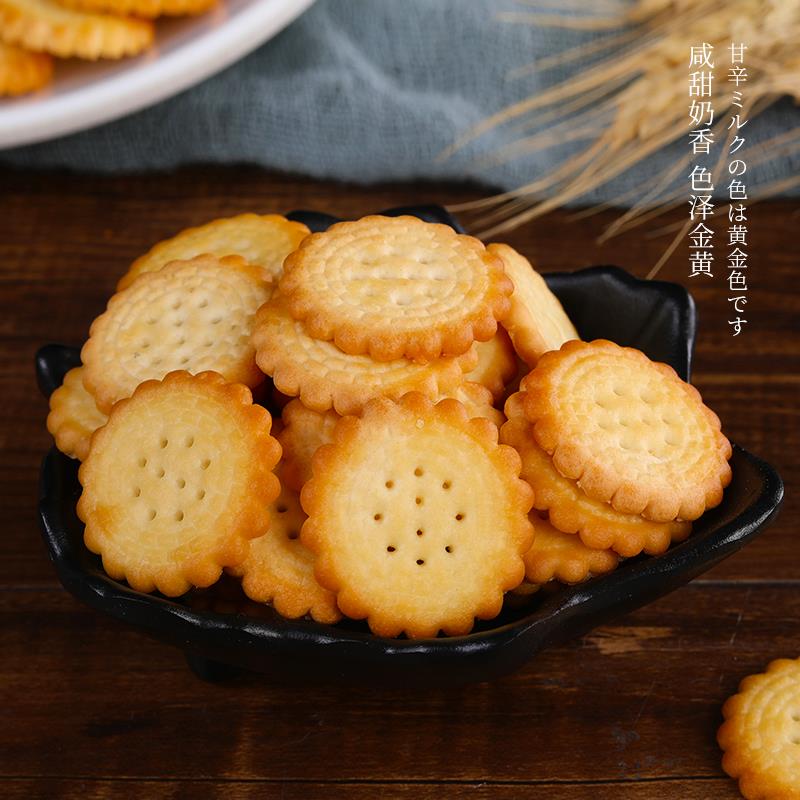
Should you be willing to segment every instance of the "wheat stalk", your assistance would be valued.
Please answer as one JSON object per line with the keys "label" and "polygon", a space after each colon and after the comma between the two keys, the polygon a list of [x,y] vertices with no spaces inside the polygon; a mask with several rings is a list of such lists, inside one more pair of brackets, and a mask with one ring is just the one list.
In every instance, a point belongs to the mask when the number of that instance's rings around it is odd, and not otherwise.
{"label": "wheat stalk", "polygon": [[[581,48],[572,48],[512,71],[514,79],[594,54],[620,49],[597,64],[548,89],[512,105],[478,123],[439,156],[444,159],[501,125],[521,135],[515,141],[479,159],[479,166],[495,165],[570,141],[589,141],[582,151],[518,189],[449,207],[453,211],[466,213],[470,227],[487,239],[577,200],[638,165],[670,143],[688,136],[688,58],[691,47],[705,41],[714,45],[716,67],[713,100],[716,121],[714,149],[721,153],[711,172],[717,180],[724,169],[730,137],[723,124],[732,112],[750,120],[787,94],[800,102],[800,0],[638,0],[631,6],[605,0],[593,6],[595,14],[573,15],[585,7],[579,0],[559,0],[546,11],[503,12],[501,20],[578,29],[614,31]],[[687,141],[687,155],[639,185],[575,215],[577,219],[606,208],[630,206],[602,235],[602,240],[634,228],[687,201],[686,178],[693,157]],[[800,127],[742,151],[749,168],[800,151]],[[729,63],[728,48],[731,42],[745,42],[748,82],[737,88],[744,96],[743,109],[733,108],[735,85],[726,80]],[[800,178],[789,177],[758,187],[759,200],[800,184]],[[678,223],[679,232],[650,273],[651,278],[674,251],[688,226]]]}

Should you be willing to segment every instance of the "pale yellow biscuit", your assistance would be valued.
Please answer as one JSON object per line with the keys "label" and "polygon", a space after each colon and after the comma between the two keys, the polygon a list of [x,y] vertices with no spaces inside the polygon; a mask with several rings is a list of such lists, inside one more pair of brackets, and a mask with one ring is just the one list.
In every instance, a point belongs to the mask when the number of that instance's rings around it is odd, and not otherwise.
{"label": "pale yellow biscuit", "polygon": [[52,78],[53,66],[52,59],[47,53],[37,53],[4,43],[0,39],[0,96],[14,96],[35,91],[47,85]]}
{"label": "pale yellow biscuit", "polygon": [[349,617],[367,620],[373,632],[380,636],[434,637],[440,630],[452,636],[471,631],[475,618],[490,619],[500,612],[504,593],[521,583],[524,573],[523,556],[533,540],[528,514],[533,496],[529,486],[518,478],[520,463],[515,450],[497,444],[497,428],[483,418],[469,419],[461,403],[448,399],[435,405],[418,393],[410,393],[398,403],[383,399],[367,403],[361,418],[345,417],[337,423],[333,442],[318,449],[312,461],[313,476],[301,492],[302,507],[310,515],[301,532],[302,541],[317,554],[316,577],[322,585],[337,593],[338,607]]}
{"label": "pale yellow biscuit", "polygon": [[633,557],[643,551],[650,555],[657,555],[666,551],[672,543],[683,541],[690,535],[692,525],[688,521],[654,522],[637,515],[616,512],[609,504],[589,498],[575,482],[563,476],[555,469],[550,458],[539,446],[534,438],[533,427],[524,414],[524,392],[518,392],[507,400],[505,410],[508,421],[503,425],[500,435],[501,441],[514,447],[520,454],[522,461],[521,477],[529,483],[534,491],[534,508],[548,512],[550,522],[558,529],[568,534],[577,534],[587,547],[600,550],[611,548],[623,557]]}
{"label": "pale yellow biscuit", "polygon": [[204,12],[216,4],[217,0],[57,0],[62,5],[87,11],[91,11],[107,13],[118,15],[129,15],[137,17],[154,18],[162,16],[173,16],[196,15]]}
{"label": "pale yellow biscuit", "polygon": [[[281,494],[269,507],[269,528],[265,534],[251,541],[247,557],[241,564],[228,570],[233,575],[242,579],[242,587],[248,598],[261,603],[270,603],[278,613],[287,618],[294,619],[309,615],[319,623],[336,623],[341,617],[333,593],[321,587],[314,577],[314,555],[300,541],[300,530],[306,518],[296,492],[282,484]],[[283,484],[282,468],[278,468],[277,473]]]}
{"label": "pale yellow biscuit", "polygon": [[458,234],[446,225],[426,223],[414,217],[369,216],[357,221],[338,223],[325,232],[311,235],[287,259],[279,287],[291,315],[303,322],[311,337],[334,341],[339,348],[352,355],[367,354],[379,361],[390,361],[405,357],[422,361],[465,353],[475,340],[484,341],[496,335],[497,323],[508,312],[512,283],[505,275],[501,259],[488,253],[479,240]]}
{"label": "pale yellow biscuit", "polygon": [[278,296],[258,310],[253,338],[258,366],[273,379],[276,388],[284,394],[300,398],[306,407],[322,412],[332,408],[340,414],[357,413],[369,399],[381,396],[397,399],[408,391],[419,391],[434,400],[455,390],[464,378],[464,374],[475,366],[477,354],[472,350],[457,358],[439,359],[423,364],[403,359],[387,362],[375,362],[368,356],[347,355],[332,343],[310,337],[301,323],[291,317]]}
{"label": "pale yellow biscuit", "polygon": [[516,375],[518,368],[516,356],[509,336],[503,327],[499,325],[497,333],[493,338],[485,342],[479,342],[473,345],[478,354],[478,366],[466,375],[467,380],[481,384],[490,390],[495,401],[504,397],[507,382]]}
{"label": "pale yellow biscuit", "polygon": [[200,226],[183,230],[175,236],[157,244],[133,263],[126,274],[119,281],[117,290],[125,289],[140,273],[160,270],[166,263],[175,260],[186,260],[206,253],[221,257],[228,255],[239,255],[254,266],[261,268],[266,280],[275,281],[280,276],[284,259],[311,231],[302,223],[291,221],[280,215],[271,214],[262,216],[250,212],[233,217],[218,219]]}
{"label": "pale yellow biscuit", "polygon": [[493,406],[493,395],[484,385],[471,381],[465,381],[449,396],[463,404],[469,417],[482,417],[490,421],[499,428],[505,421],[505,415]]}
{"label": "pale yellow biscuit", "polygon": [[489,244],[487,250],[503,259],[506,272],[514,284],[510,310],[504,321],[516,351],[523,360],[533,367],[544,352],[559,349],[564,342],[579,338],[577,331],[564,310],[560,302],[547,286],[544,280],[527,259],[507,244]]}
{"label": "pale yellow biscuit", "polygon": [[143,274],[126,289],[112,297],[105,312],[92,323],[88,342],[83,347],[81,356],[85,366],[84,383],[102,410],[107,411],[119,399],[129,396],[140,382],[149,379],[159,379],[172,370],[183,369],[194,373],[211,370],[221,373],[227,380],[254,387],[263,381],[263,375],[256,365],[251,336],[255,311],[271,293],[259,270],[235,255],[219,259],[207,254],[190,260],[172,262],[159,271]]}
{"label": "pale yellow biscuit", "polygon": [[742,681],[737,694],[728,699],[722,710],[725,721],[718,731],[718,742],[724,753],[722,766],[729,775],[739,781],[739,789],[746,800],[800,800],[800,675],[800,659],[779,659],[771,662],[765,673],[749,676]]}
{"label": "pale yellow biscuit", "polygon": [[95,430],[107,422],[108,416],[98,409],[94,397],[87,392],[83,384],[83,367],[75,367],[65,375],[62,385],[52,393],[49,400],[50,410],[47,419],[47,428],[55,440],[56,446],[63,454],[83,461],[88,453],[91,437]]}
{"label": "pale yellow biscuit", "polygon": [[586,546],[578,536],[560,531],[533,513],[530,518],[535,530],[533,545],[524,556],[526,571],[526,580],[533,584],[539,585],[555,579],[564,583],[575,584],[582,582],[593,576],[603,575],[615,569],[619,562],[619,556],[610,549],[594,549]]}
{"label": "pale yellow biscuit", "polygon": [[724,487],[730,482],[731,445],[721,432],[719,418],[705,405],[696,389],[680,379],[669,365],[651,362],[642,352],[603,340],[588,343],[576,341],[567,342],[560,350],[545,354],[531,373],[523,381],[525,415],[533,423],[535,440],[550,456],[560,474],[575,481],[591,498],[610,503],[616,511],[644,516],[655,521],[692,520],[721,502]]}
{"label": "pale yellow biscuit", "polygon": [[116,403],[107,423],[94,434],[88,456],[78,472],[83,489],[76,511],[85,524],[84,540],[88,549],[102,556],[104,569],[113,579],[125,579],[135,589],[146,592],[157,590],[168,596],[180,596],[192,586],[205,587],[217,581],[223,567],[241,564],[248,552],[248,540],[264,534],[269,524],[268,507],[278,496],[281,486],[272,471],[280,456],[280,446],[270,434],[271,417],[264,408],[253,405],[250,391],[242,385],[225,383],[221,375],[209,372],[194,376],[186,372],[172,372],[161,381],[147,381],[139,386],[131,398]]}
{"label": "pale yellow biscuit", "polygon": [[319,447],[332,441],[333,433],[340,416],[334,411],[317,412],[305,407],[300,400],[294,399],[284,407],[282,414],[283,428],[278,437],[283,450],[283,464],[281,479],[298,493],[311,476],[311,463],[314,454]]}
{"label": "pale yellow biscuit", "polygon": [[44,52],[64,58],[71,57],[93,60],[101,58],[112,59],[138,54],[152,43],[155,31],[151,22],[135,18],[91,13],[66,8],[51,0],[0,0],[0,36],[7,44],[18,45],[30,50]]}

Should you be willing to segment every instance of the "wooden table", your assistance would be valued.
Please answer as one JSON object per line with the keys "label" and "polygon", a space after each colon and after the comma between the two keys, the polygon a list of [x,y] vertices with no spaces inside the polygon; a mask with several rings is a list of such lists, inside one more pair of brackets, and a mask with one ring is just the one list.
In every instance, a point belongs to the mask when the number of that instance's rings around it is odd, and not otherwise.
{"label": "wooden table", "polygon": [[[182,654],[83,607],[61,588],[45,553],[34,514],[40,458],[51,444],[44,423],[47,408],[34,383],[33,354],[48,341],[80,344],[128,263],[156,241],[186,226],[244,210],[281,211],[305,206],[349,217],[408,202],[451,202],[479,196],[478,189],[426,185],[354,188],[233,168],[189,170],[150,177],[98,177],[0,172],[0,284],[2,295],[0,370],[2,532],[0,551],[0,797],[272,797],[545,798],[549,800],[737,798],[736,785],[722,774],[715,737],[722,703],[746,674],[759,671],[774,657],[800,655],[800,547],[796,534],[800,367],[797,231],[800,226],[800,204],[781,202],[756,207],[751,214],[750,326],[736,339],[729,334],[723,269],[713,280],[694,278],[700,321],[694,380],[732,438],[779,467],[789,489],[781,518],[748,548],[685,588],[576,641],[547,650],[516,674],[491,684],[432,691],[341,688],[333,683],[304,687],[275,685],[263,676],[245,675],[223,686],[204,683],[187,670]],[[565,270],[612,262],[643,276],[669,240],[647,237],[656,225],[599,247],[594,239],[615,214],[606,213],[575,223],[567,212],[551,215],[507,237],[545,270]],[[686,251],[678,251],[661,276],[689,285]]]}

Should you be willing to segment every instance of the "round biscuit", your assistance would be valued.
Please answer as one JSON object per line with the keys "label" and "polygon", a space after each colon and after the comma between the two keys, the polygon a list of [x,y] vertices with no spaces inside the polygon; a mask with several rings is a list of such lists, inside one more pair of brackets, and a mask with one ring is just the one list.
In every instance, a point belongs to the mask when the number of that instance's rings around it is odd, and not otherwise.
{"label": "round biscuit", "polygon": [[575,482],[563,476],[555,469],[549,456],[539,446],[534,438],[533,427],[524,414],[524,391],[510,396],[505,405],[505,412],[508,420],[501,429],[500,440],[516,449],[522,460],[521,477],[529,483],[534,491],[534,508],[547,512],[552,525],[567,534],[577,534],[586,547],[598,550],[612,549],[622,557],[633,557],[644,551],[650,555],[658,555],[666,551],[671,544],[685,540],[691,532],[691,523],[682,521],[654,522],[637,515],[622,513],[614,510],[611,505],[589,498]]}
{"label": "round biscuit", "polygon": [[640,514],[653,521],[692,520],[721,502],[724,487],[730,482],[731,444],[721,432],[719,418],[703,403],[698,390],[681,380],[669,365],[653,362],[641,351],[601,339],[591,342],[569,341],[558,351],[544,354],[534,370],[521,382],[526,417],[533,423],[536,441],[550,456],[558,472],[576,482],[589,497],[611,504],[615,510],[629,514]]}
{"label": "round biscuit", "polygon": [[134,589],[145,592],[157,590],[168,596],[180,596],[192,586],[205,587],[217,582],[223,567],[239,565],[248,553],[248,540],[264,534],[269,524],[268,506],[277,498],[281,487],[272,470],[280,458],[280,445],[270,434],[271,418],[265,408],[253,405],[250,391],[242,384],[229,384],[217,373],[207,372],[194,376],[182,371],[169,373],[162,381],[147,381],[139,386],[131,397],[114,405],[107,424],[95,433],[90,450],[78,473],[83,490],[77,506],[78,515],[85,524],[84,541],[89,550],[102,556],[104,569],[113,578],[126,580]]}
{"label": "round biscuit", "polygon": [[207,253],[221,258],[228,255],[238,255],[254,266],[261,268],[265,280],[276,281],[282,272],[284,258],[311,232],[306,226],[276,214],[262,215],[247,213],[231,217],[217,219],[200,226],[186,229],[174,236],[155,245],[146,253],[135,260],[127,272],[120,280],[117,287],[118,291],[128,287],[141,273],[160,270],[166,263],[175,260],[186,260]]}
{"label": "round biscuit", "polygon": [[203,13],[216,4],[217,0],[57,0],[61,5],[82,10],[106,13],[118,15],[151,18],[156,18],[162,16],[189,16]]}
{"label": "round biscuit", "polygon": [[292,318],[278,296],[260,308],[255,321],[253,340],[256,350],[256,361],[261,370],[272,378],[276,388],[284,394],[300,398],[306,407],[321,412],[333,408],[340,414],[358,413],[370,399],[383,396],[395,399],[410,391],[419,391],[434,400],[455,390],[464,378],[464,374],[475,366],[478,354],[472,349],[456,358],[444,358],[421,364],[406,359],[378,362],[365,355],[349,355],[330,342],[310,337],[301,323]]}
{"label": "round biscuit", "polygon": [[47,53],[35,53],[0,41],[0,96],[14,96],[35,91],[47,85],[52,78],[53,66],[52,58]]}
{"label": "round biscuit", "polygon": [[548,521],[533,513],[530,517],[535,532],[533,544],[524,557],[526,572],[526,581],[539,586],[553,579],[568,584],[580,583],[592,577],[606,574],[616,568],[619,562],[619,556],[610,549],[595,549],[586,546],[577,535],[561,532]]}
{"label": "round biscuit", "polygon": [[765,673],[749,676],[742,681],[738,693],[727,700],[722,709],[724,721],[718,732],[717,740],[724,753],[722,764],[724,771],[739,781],[739,790],[747,800],[798,800],[800,796],[800,688],[800,659],[777,659],[770,663]]}
{"label": "round biscuit", "polygon": [[465,376],[467,380],[481,384],[490,390],[495,400],[499,400],[504,396],[506,389],[506,384],[516,375],[518,368],[515,352],[508,334],[503,327],[499,325],[496,336],[485,342],[478,342],[473,346],[478,352],[478,363],[474,370]]}
{"label": "round biscuit", "polygon": [[240,565],[230,568],[227,572],[242,579],[242,589],[251,600],[261,603],[270,603],[279,614],[291,620],[310,615],[315,621],[326,624],[336,623],[341,617],[333,593],[319,585],[314,576],[314,555],[299,540],[301,528],[306,518],[301,506],[298,494],[283,483],[282,467],[276,471],[282,482],[281,494],[269,507],[270,522],[267,532],[251,541],[247,557]]}
{"label": "round biscuit", "polygon": [[50,410],[46,422],[48,430],[55,439],[56,447],[67,456],[81,460],[85,459],[89,450],[91,437],[95,430],[103,426],[107,422],[108,416],[98,409],[94,398],[83,386],[83,367],[77,367],[70,370],[65,376],[62,385],[53,392],[49,401]]}
{"label": "round biscuit", "polygon": [[103,59],[114,59],[138,54],[153,43],[154,29],[150,21],[129,17],[84,12],[63,7],[53,0],[0,0],[0,30],[3,39],[6,43],[20,46],[33,51],[49,53],[62,58],[75,57],[90,60]]}
{"label": "round biscuit", "polygon": [[503,325],[508,331],[517,354],[530,366],[534,366],[540,357],[546,352],[559,349],[564,342],[580,337],[557,297],[550,290],[542,277],[525,257],[506,244],[489,244],[486,249],[502,259],[506,273],[515,285],[511,298],[511,306]]}
{"label": "round biscuit", "polygon": [[256,309],[269,297],[270,290],[259,269],[248,264],[238,256],[217,257],[205,255],[186,261],[174,261],[158,271],[144,274],[126,289],[112,297],[105,312],[94,321],[81,354],[85,367],[84,380],[87,389],[94,395],[101,410],[108,411],[116,400],[129,396],[138,384],[147,379],[159,379],[170,371],[181,369],[196,373],[208,370],[219,372],[229,381],[244,383],[252,388],[263,382],[264,376],[256,365],[251,336]]}
{"label": "round biscuit", "polygon": [[368,403],[361,417],[345,417],[337,423],[333,442],[318,449],[312,461],[313,476],[301,492],[301,503],[309,516],[301,532],[302,541],[317,555],[316,576],[320,583],[336,593],[338,606],[347,617],[366,619],[372,631],[380,636],[434,637],[440,630],[449,635],[467,634],[477,618],[489,619],[499,614],[505,592],[520,584],[524,575],[523,555],[532,542],[532,527],[528,517],[533,492],[519,477],[519,458],[513,449],[497,444],[497,428],[483,418],[469,419],[462,405],[450,398],[435,405],[418,393],[409,393],[397,403],[382,398]]}
{"label": "round biscuit", "polygon": [[332,441],[333,434],[340,415],[332,410],[318,412],[305,407],[299,399],[292,399],[283,409],[281,417],[283,428],[277,436],[283,451],[283,464],[281,472],[281,480],[298,493],[312,475],[312,458],[319,447]]}
{"label": "round biscuit", "polygon": [[390,361],[404,357],[422,361],[465,353],[475,340],[486,341],[496,335],[497,323],[508,311],[512,282],[505,276],[501,259],[487,252],[483,244],[473,237],[458,234],[449,226],[424,222],[414,217],[368,216],[357,221],[338,223],[323,233],[312,234],[286,259],[279,289],[292,316],[302,321],[312,337],[333,341],[342,350],[352,355],[367,354],[379,361]]}

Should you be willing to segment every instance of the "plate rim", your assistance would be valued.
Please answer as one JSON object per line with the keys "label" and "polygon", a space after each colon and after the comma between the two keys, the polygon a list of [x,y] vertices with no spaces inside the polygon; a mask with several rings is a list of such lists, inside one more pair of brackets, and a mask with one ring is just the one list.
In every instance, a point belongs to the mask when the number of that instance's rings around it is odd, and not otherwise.
{"label": "plate rim", "polygon": [[222,70],[276,35],[311,6],[316,0],[255,0],[217,27],[144,64],[137,61],[134,69],[129,69],[55,97],[12,99],[10,106],[0,103],[0,150],[44,142],[110,122],[174,96]]}

